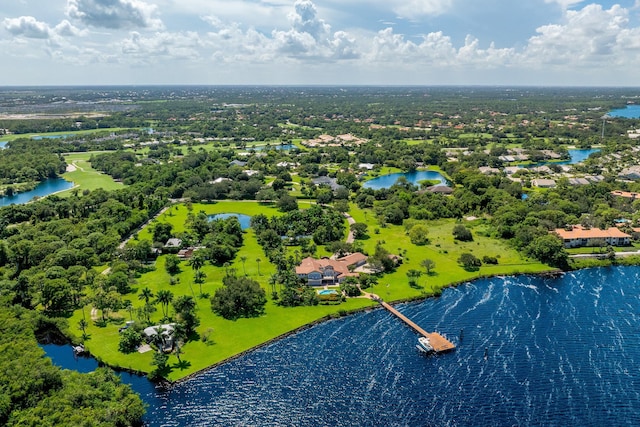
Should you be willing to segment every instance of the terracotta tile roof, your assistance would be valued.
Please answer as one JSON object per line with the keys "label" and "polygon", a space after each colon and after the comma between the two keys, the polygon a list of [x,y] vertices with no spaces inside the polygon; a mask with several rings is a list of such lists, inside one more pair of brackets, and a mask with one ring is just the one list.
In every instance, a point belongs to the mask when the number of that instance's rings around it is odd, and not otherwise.
{"label": "terracotta tile roof", "polygon": [[618,190],[610,191],[612,195],[621,197],[634,199],[640,197],[640,193],[634,192],[629,192]]}
{"label": "terracotta tile roof", "polygon": [[354,275],[349,270],[349,266],[359,264],[357,263],[365,262],[367,258],[364,254],[357,252],[336,260],[328,258],[316,259],[309,257],[302,260],[300,264],[296,268],[296,275],[307,275],[314,271],[321,272],[327,267],[331,267],[338,273],[345,276]]}
{"label": "terracotta tile roof", "polygon": [[572,230],[568,231],[560,228],[553,231],[563,239],[596,239],[619,238],[630,238],[631,236],[623,232],[619,229],[615,227],[611,227],[605,230],[594,228],[586,229],[580,225],[575,225]]}

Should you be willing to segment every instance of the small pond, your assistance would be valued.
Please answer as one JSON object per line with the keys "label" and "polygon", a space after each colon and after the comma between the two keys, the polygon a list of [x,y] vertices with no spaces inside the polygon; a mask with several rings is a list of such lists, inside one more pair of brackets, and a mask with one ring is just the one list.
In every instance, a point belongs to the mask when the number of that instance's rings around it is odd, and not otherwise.
{"label": "small pond", "polygon": [[209,221],[219,220],[220,219],[226,219],[233,216],[237,217],[243,230],[250,228],[251,216],[243,214],[235,213],[222,213],[218,214],[210,215],[208,217]]}
{"label": "small pond", "polygon": [[58,135],[35,135],[30,138],[34,140],[53,139],[65,139],[68,137],[74,136],[74,134],[62,134]]}
{"label": "small pond", "polygon": [[4,141],[0,142],[0,149],[4,149],[6,147],[7,141]]}
{"label": "small pond", "polygon": [[16,194],[12,196],[8,196],[0,197],[0,207],[8,206],[12,204],[25,204],[37,197],[44,197],[54,193],[70,189],[74,186],[73,182],[67,181],[61,178],[55,178],[46,180],[37,185],[33,190]]}
{"label": "small pond", "polygon": [[607,115],[611,117],[628,118],[640,118],[640,105],[628,105],[626,108],[610,110]]}
{"label": "small pond", "polygon": [[268,146],[264,145],[246,147],[246,149],[250,149],[257,151],[261,151],[273,149],[278,150],[285,150],[283,151],[291,150],[295,148],[298,148],[293,144],[272,144]]}
{"label": "small pond", "polygon": [[421,181],[426,180],[436,180],[440,182],[440,184],[446,185],[447,181],[439,172],[433,171],[412,171],[414,172],[396,173],[384,175],[378,177],[365,182],[363,185],[364,188],[371,188],[375,190],[389,188],[396,183],[399,178],[404,176],[410,183],[419,186]]}

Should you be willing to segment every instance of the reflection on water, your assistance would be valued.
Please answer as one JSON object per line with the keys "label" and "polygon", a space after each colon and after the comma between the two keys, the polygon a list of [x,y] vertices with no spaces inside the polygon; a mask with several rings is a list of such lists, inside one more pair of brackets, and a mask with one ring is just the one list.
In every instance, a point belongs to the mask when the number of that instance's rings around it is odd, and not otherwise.
{"label": "reflection on water", "polygon": [[67,190],[73,187],[74,184],[61,178],[57,178],[53,179],[48,179],[38,184],[33,190],[16,194],[12,196],[8,196],[0,197],[0,206],[8,206],[12,204],[24,204],[29,202],[36,197],[44,197],[57,192]]}

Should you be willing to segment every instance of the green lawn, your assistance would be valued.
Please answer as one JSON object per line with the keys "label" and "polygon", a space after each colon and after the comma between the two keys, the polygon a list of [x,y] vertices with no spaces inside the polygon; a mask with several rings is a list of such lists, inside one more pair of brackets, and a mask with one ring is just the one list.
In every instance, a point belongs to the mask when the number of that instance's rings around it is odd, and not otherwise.
{"label": "green lawn", "polygon": [[0,137],[0,142],[9,141],[21,138],[46,137],[54,137],[63,135],[76,136],[103,132],[107,133],[127,130],[129,128],[106,128],[102,129],[95,129],[76,131],[66,131],[54,132],[36,133],[20,134],[4,135]]}
{"label": "green lawn", "polygon": [[[186,262],[182,262],[182,272],[176,276],[180,282],[171,286],[169,274],[164,270],[164,255],[156,261],[156,269],[140,277],[134,287],[134,292],[126,296],[136,308],[143,304],[136,296],[140,289],[148,286],[155,294],[162,289],[168,289],[176,295],[196,295],[201,323],[198,332],[202,334],[211,329],[210,344],[199,341],[189,342],[184,348],[182,359],[188,366],[177,367],[177,361],[173,354],[170,359],[170,364],[176,364],[168,379],[176,380],[266,342],[288,332],[329,315],[336,315],[341,310],[351,310],[371,306],[372,302],[365,299],[352,299],[343,304],[313,307],[283,308],[276,305],[269,299],[264,317],[229,321],[213,314],[208,297],[201,300],[199,286],[193,282],[193,272]],[[151,363],[152,353],[124,355],[117,350],[119,337],[118,326],[130,318],[125,309],[113,316],[120,318],[121,322],[111,322],[105,327],[90,326],[87,333],[92,337],[84,344],[92,354],[110,365],[147,372],[152,369]],[[237,274],[246,274],[260,283],[270,297],[271,291],[268,279],[276,268],[268,262],[251,229],[246,231],[244,244],[230,268],[234,268]],[[209,214],[228,212],[251,214],[264,213],[270,216],[280,214],[275,208],[255,203],[233,202],[221,202],[213,204],[193,204],[193,212],[202,210]],[[211,295],[222,285],[221,281],[227,269],[208,264],[202,269],[208,277],[202,287],[203,292]],[[159,221],[171,221],[175,231],[183,230],[188,210],[184,205],[176,205],[160,217]],[[80,333],[76,326],[83,315],[79,309],[70,320],[71,329],[78,337]],[[149,238],[149,230],[142,230],[137,238]],[[152,320],[159,321],[162,315],[159,308]],[[86,306],[83,314],[89,319],[90,307]]]}
{"label": "green lawn", "polygon": [[[63,177],[69,181],[74,182],[76,188],[80,190],[94,190],[100,188],[107,190],[112,190],[122,188],[122,184],[114,181],[112,177],[96,170],[92,168],[89,159],[93,153],[89,152],[85,153],[71,153],[65,155],[65,160],[68,164],[76,166],[76,171],[63,173]],[[68,190],[60,194],[63,196],[71,194],[73,190]]]}
{"label": "green lawn", "polygon": [[[361,210],[352,204],[351,214],[357,222],[364,222],[368,224],[369,239],[363,241],[365,249],[372,254],[378,241],[392,254],[402,254],[404,260],[395,272],[383,276],[372,291],[387,301],[399,300],[429,295],[451,284],[474,279],[481,276],[523,273],[535,273],[550,270],[550,267],[533,260],[523,258],[519,253],[502,242],[480,235],[483,226],[481,221],[464,224],[473,231],[474,242],[455,242],[452,236],[452,230],[456,223],[454,220],[424,221],[429,228],[430,245],[416,246],[411,243],[402,226],[388,226],[383,228],[378,225],[372,213]],[[456,261],[463,252],[469,252],[481,259],[484,255],[498,257],[499,264],[494,266],[484,265],[474,272],[467,272]],[[423,273],[418,282],[424,289],[414,289],[409,286],[406,274],[409,269],[421,270]],[[435,262],[435,268],[428,277],[419,263],[427,257]],[[379,234],[374,234],[377,227]]]}
{"label": "green lawn", "polygon": [[[427,221],[431,243],[421,247],[411,244],[402,226],[379,227],[371,211],[363,211],[352,205],[350,214],[358,221],[369,223],[369,239],[363,241],[366,250],[372,253],[378,240],[391,252],[403,254],[404,261],[397,271],[383,276],[376,287],[370,290],[389,301],[427,296],[452,283],[470,280],[481,275],[511,274],[525,272],[532,273],[550,270],[546,265],[522,258],[519,254],[500,242],[480,235],[484,226],[481,220],[467,226],[473,227],[475,242],[455,244],[451,233],[455,220]],[[309,323],[346,311],[376,306],[372,301],[365,299],[351,299],[339,305],[291,308],[278,307],[269,299],[264,317],[229,321],[213,314],[208,298],[199,298],[200,292],[199,286],[193,283],[193,272],[186,262],[182,262],[182,271],[176,277],[180,282],[171,286],[169,276],[164,267],[164,255],[157,260],[155,270],[141,276],[133,286],[135,291],[125,297],[136,307],[143,305],[137,296],[140,289],[148,287],[156,294],[159,290],[168,289],[175,295],[192,295],[196,297],[201,321],[198,334],[211,334],[207,343],[200,340],[187,343],[181,357],[184,363],[180,366],[175,356],[171,354],[169,364],[174,367],[167,379],[176,380],[243,352]],[[152,353],[124,355],[117,350],[119,337],[118,326],[130,317],[125,309],[113,316],[121,320],[111,322],[105,327],[98,327],[92,323],[88,330],[90,337],[85,344],[92,354],[110,365],[146,372],[151,370]],[[267,279],[276,269],[268,262],[252,230],[248,229],[245,235],[244,244],[230,267],[238,274],[245,274],[258,281],[270,297],[271,289]],[[193,213],[202,210],[208,214],[223,213],[264,214],[268,216],[281,214],[272,206],[254,202],[226,201],[209,204],[192,204]],[[499,256],[499,266],[482,266],[478,272],[467,272],[457,264],[456,259],[465,251],[471,252],[480,258],[484,255]],[[227,269],[209,264],[202,268],[207,276],[201,292],[211,295],[219,288]],[[185,205],[176,205],[160,216],[159,221],[173,223],[175,232],[182,232],[189,211]],[[406,272],[410,269],[421,269],[420,262],[426,258],[432,259],[436,265],[432,276],[423,275],[418,282],[424,289],[409,288]],[[71,332],[79,336],[77,325],[83,314],[79,309],[70,320]],[[150,231],[146,229],[139,232],[138,239],[150,238]],[[162,315],[159,307],[152,320],[157,323]],[[84,308],[84,315],[89,319],[90,305]],[[379,228],[379,234],[374,233],[374,228]],[[319,256],[325,251],[319,247]],[[301,207],[308,203],[300,202]]]}

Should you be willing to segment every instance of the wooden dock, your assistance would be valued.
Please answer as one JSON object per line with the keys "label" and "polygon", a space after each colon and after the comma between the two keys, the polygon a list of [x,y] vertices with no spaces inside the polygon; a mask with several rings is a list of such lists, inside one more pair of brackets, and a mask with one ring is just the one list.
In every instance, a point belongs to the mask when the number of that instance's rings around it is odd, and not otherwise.
{"label": "wooden dock", "polygon": [[437,332],[430,333],[426,331],[412,321],[393,307],[378,297],[373,299],[379,302],[382,306],[401,320],[421,335],[428,338],[433,348],[436,353],[450,351],[455,349],[455,345]]}

